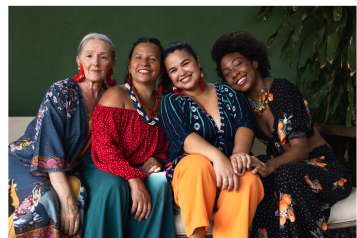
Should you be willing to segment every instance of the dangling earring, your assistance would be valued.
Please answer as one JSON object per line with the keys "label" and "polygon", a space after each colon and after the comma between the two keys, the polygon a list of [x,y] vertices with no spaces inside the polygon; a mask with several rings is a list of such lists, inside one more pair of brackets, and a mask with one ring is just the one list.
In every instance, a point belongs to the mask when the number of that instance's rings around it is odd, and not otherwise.
{"label": "dangling earring", "polygon": [[84,69],[82,63],[81,63],[78,68],[80,71],[80,73],[79,74],[74,76],[73,79],[75,82],[78,82],[84,78]]}
{"label": "dangling earring", "polygon": [[[174,93],[182,97],[185,96],[180,92],[179,92],[176,86],[173,86],[173,94]],[[171,84],[173,85],[173,83]]]}
{"label": "dangling earring", "polygon": [[163,92],[162,79],[161,77],[160,77],[158,85],[157,92],[161,94]]}
{"label": "dangling earring", "polygon": [[129,74],[129,78],[128,76],[127,83],[129,83],[131,86],[132,84],[132,78],[130,72]]}
{"label": "dangling earring", "polygon": [[106,77],[106,81],[107,85],[111,87],[116,85],[116,79],[111,80],[111,75],[113,75],[113,70],[111,67],[107,73]]}
{"label": "dangling earring", "polygon": [[[201,91],[204,90],[204,83],[203,78],[204,80],[204,75],[205,74],[201,73],[200,78],[200,89]],[[200,71],[203,71],[203,67],[200,67]]]}

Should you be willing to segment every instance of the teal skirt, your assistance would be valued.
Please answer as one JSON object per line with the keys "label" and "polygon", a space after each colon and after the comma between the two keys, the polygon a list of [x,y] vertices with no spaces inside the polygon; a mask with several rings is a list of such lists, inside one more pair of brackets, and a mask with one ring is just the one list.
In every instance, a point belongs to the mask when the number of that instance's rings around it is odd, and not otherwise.
{"label": "teal skirt", "polygon": [[88,209],[84,221],[83,229],[84,231],[84,238],[98,238],[102,237],[123,238],[142,238],[146,237],[155,238],[175,238],[172,201],[170,187],[164,172],[152,173],[144,183],[151,197],[152,210],[148,219],[144,219],[140,222],[134,218],[135,214],[131,214],[132,199],[128,182],[121,177],[97,169],[89,154],[79,166],[79,170],[83,178],[86,185],[88,197]]}

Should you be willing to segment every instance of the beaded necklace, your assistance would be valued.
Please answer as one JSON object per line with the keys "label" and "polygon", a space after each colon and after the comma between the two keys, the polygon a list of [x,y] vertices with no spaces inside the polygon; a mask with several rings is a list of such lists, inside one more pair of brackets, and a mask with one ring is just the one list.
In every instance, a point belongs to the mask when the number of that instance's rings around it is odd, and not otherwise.
{"label": "beaded necklace", "polygon": [[127,89],[137,111],[144,121],[150,125],[156,125],[160,123],[158,116],[159,110],[160,96],[155,90],[156,104],[154,109],[150,109],[142,100],[139,96],[136,89],[131,80],[128,80],[125,86]]}
{"label": "beaded necklace", "polygon": [[247,97],[255,117],[257,114],[260,118],[262,115],[262,111],[267,108],[266,107],[267,103],[268,105],[268,101],[272,101],[273,99],[273,94],[271,93],[269,93],[269,91],[267,87],[267,81],[265,78],[265,85],[264,89],[261,90],[261,94],[259,98],[259,104],[257,103],[248,96]]}

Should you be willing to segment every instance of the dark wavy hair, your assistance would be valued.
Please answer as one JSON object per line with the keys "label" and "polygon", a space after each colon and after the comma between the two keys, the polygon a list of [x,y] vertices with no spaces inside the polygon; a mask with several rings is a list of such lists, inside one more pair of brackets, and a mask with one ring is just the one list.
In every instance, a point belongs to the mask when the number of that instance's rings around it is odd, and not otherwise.
{"label": "dark wavy hair", "polygon": [[213,60],[216,64],[216,71],[218,76],[222,82],[226,81],[223,75],[221,68],[221,61],[224,56],[228,54],[238,52],[245,57],[250,61],[256,60],[259,65],[257,69],[261,76],[261,77],[265,78],[270,77],[269,71],[271,68],[268,58],[269,53],[266,46],[263,42],[259,41],[249,33],[244,31],[236,31],[229,34],[224,35],[218,39],[217,39],[212,48],[211,52],[211,56]]}
{"label": "dark wavy hair", "polygon": [[[166,58],[171,54],[178,50],[183,51],[184,51],[192,56],[196,61],[197,63],[197,56],[195,52],[191,46],[187,43],[182,41],[177,41],[179,42],[171,42],[165,49],[163,55],[163,60],[165,61]],[[164,95],[168,93],[172,93],[172,88],[173,88],[171,79],[167,73],[166,71],[166,67],[164,65],[164,69],[166,73],[162,78],[163,93],[162,94]]]}
{"label": "dark wavy hair", "polygon": [[[131,60],[133,53],[137,45],[138,45],[141,43],[152,43],[158,46],[160,51],[161,65],[161,69],[163,69],[163,76],[166,72],[164,69],[164,62],[163,55],[164,49],[161,44],[159,40],[157,38],[153,38],[141,37],[134,43],[132,48],[131,49],[129,53],[129,55],[128,59]],[[125,74],[124,79],[124,81],[125,83],[129,76],[129,71],[127,67],[127,71]]]}

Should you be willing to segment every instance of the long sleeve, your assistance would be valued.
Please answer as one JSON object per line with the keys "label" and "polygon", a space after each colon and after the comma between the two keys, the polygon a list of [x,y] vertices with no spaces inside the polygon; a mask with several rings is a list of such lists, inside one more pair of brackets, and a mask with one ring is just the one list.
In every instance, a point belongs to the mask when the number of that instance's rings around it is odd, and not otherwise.
{"label": "long sleeve", "polygon": [[92,135],[92,149],[91,147],[92,158],[97,168],[106,172],[122,177],[127,180],[133,178],[138,178],[143,179],[148,178],[146,174],[138,169],[131,166],[129,162],[125,157],[123,153],[123,148],[121,144],[124,138],[120,138],[119,130],[123,130],[121,127],[123,119],[125,123],[130,123],[130,121],[126,121],[127,117],[123,116],[124,109],[104,107],[99,105],[95,109],[92,118],[92,127],[91,131]]}
{"label": "long sleeve", "polygon": [[180,104],[185,103],[179,98],[181,97],[174,94],[168,94],[161,100],[160,109],[160,117],[162,125],[167,136],[170,144],[170,151],[171,153],[167,156],[177,156],[182,152],[185,139],[193,132],[190,128],[189,122],[187,121],[186,117],[183,112],[182,105]]}

